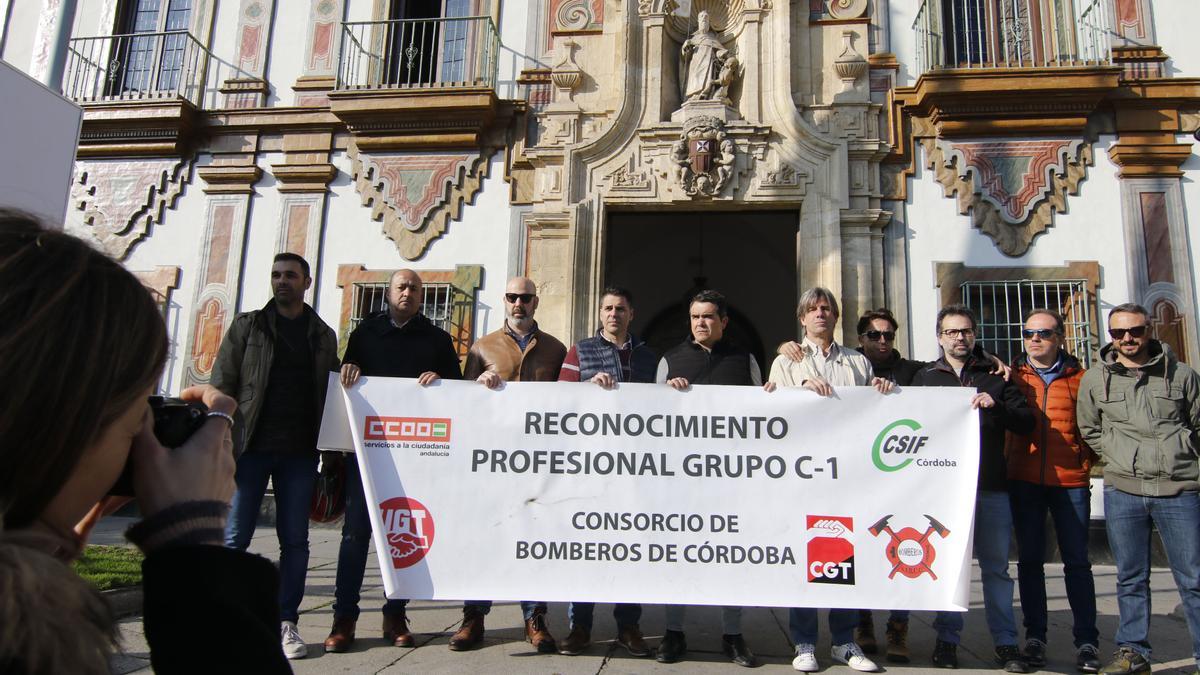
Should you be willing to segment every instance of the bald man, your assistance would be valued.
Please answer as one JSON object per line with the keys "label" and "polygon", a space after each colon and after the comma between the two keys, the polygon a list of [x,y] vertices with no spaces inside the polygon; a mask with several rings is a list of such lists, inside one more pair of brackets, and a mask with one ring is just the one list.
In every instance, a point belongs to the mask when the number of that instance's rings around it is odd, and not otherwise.
{"label": "bald man", "polygon": [[[556,381],[567,350],[563,343],[551,335],[540,331],[534,318],[539,301],[535,282],[523,276],[508,280],[504,293],[505,321],[501,328],[477,340],[468,353],[463,376],[493,389],[499,389],[504,382],[535,381]],[[526,638],[540,654],[557,652],[557,645],[548,628],[546,620],[547,605],[543,602],[522,601]],[[490,601],[470,601],[464,607],[463,624],[450,640],[451,650],[471,649],[482,641],[484,616],[490,608]]]}
{"label": "bald man", "polygon": [[[440,379],[462,379],[458,358],[451,336],[420,313],[423,296],[422,280],[414,270],[402,269],[391,274],[387,293],[387,309],[365,318],[350,335],[340,374],[341,383],[348,388],[354,386],[362,375],[373,376],[416,378],[421,385],[428,385]],[[346,507],[337,567],[333,628],[324,643],[325,652],[345,652],[354,642],[360,595],[372,531],[357,462],[346,461]],[[414,640],[407,626],[406,608],[407,600],[387,600],[383,608],[383,638],[397,647],[414,647]]]}

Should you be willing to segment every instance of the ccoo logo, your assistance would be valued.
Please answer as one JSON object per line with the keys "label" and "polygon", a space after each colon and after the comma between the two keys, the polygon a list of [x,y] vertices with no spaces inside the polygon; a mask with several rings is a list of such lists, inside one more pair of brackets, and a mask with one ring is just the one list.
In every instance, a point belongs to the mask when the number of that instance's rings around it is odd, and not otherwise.
{"label": "ccoo logo", "polygon": [[383,441],[423,441],[448,443],[450,440],[451,420],[446,418],[422,418],[367,416],[364,421],[364,440]]}
{"label": "ccoo logo", "polygon": [[872,461],[877,469],[887,472],[894,472],[905,468],[914,461],[914,456],[928,441],[930,437],[916,433],[923,427],[917,422],[910,419],[900,419],[888,425],[877,435],[872,448]]}
{"label": "ccoo logo", "polygon": [[398,497],[384,501],[379,505],[390,556],[395,569],[404,569],[421,561],[432,547],[435,532],[433,519],[427,508],[414,498]]}

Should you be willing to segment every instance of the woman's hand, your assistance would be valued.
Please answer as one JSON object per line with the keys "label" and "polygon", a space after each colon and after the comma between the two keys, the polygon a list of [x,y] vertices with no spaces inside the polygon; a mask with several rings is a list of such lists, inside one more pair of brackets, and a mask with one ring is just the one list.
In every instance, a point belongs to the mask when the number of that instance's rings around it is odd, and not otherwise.
{"label": "woman's hand", "polygon": [[[134,464],[134,491],[142,514],[147,517],[175,504],[192,501],[211,501],[230,502],[235,488],[234,479],[235,463],[230,423],[222,417],[212,416],[179,448],[165,449],[154,436],[152,412],[147,408],[145,425],[134,440],[131,454]],[[212,411],[232,416],[236,409],[236,401],[213,387],[205,385],[184,389],[179,396],[184,400],[202,402]]]}

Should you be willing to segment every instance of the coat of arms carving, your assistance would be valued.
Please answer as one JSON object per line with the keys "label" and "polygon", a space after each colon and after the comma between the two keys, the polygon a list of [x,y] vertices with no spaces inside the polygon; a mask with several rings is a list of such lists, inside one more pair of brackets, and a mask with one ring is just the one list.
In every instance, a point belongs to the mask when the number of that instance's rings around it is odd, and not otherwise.
{"label": "coat of arms carving", "polygon": [[699,196],[712,197],[719,195],[731,179],[736,158],[736,144],[729,138],[722,121],[714,117],[695,117],[686,121],[680,136],[672,145],[671,158],[675,166],[674,177],[685,193],[693,197]]}

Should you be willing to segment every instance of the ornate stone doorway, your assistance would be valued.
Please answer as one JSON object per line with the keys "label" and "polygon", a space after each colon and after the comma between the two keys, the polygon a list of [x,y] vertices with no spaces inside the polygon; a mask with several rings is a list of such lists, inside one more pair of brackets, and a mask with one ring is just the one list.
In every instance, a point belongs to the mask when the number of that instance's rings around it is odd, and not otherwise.
{"label": "ornate stone doorway", "polygon": [[729,336],[752,352],[766,371],[778,343],[796,336],[794,313],[797,296],[797,261],[796,248],[799,214],[793,211],[626,212],[616,211],[608,213],[603,256],[603,285],[627,286],[635,296],[635,320],[632,329],[660,354],[688,336],[688,298],[705,287],[720,290],[730,301]]}

